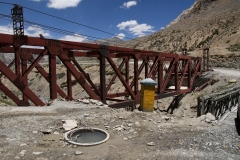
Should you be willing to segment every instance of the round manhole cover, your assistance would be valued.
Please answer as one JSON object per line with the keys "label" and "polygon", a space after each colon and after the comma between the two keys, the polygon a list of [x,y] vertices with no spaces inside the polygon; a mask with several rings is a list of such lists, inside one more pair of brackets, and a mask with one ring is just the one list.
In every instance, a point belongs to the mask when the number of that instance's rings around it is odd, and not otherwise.
{"label": "round manhole cover", "polygon": [[67,142],[77,145],[86,146],[88,146],[100,144],[106,142],[109,138],[109,134],[105,131],[101,129],[95,128],[88,129],[84,128],[78,128],[73,130],[66,132],[64,136],[64,137]]}

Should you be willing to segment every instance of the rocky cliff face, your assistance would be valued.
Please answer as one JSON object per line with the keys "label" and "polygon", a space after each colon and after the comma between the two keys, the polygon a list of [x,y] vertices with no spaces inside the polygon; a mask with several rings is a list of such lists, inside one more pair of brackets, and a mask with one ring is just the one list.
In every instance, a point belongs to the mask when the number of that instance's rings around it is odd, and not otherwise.
{"label": "rocky cliff face", "polygon": [[210,46],[211,55],[217,55],[236,54],[240,54],[240,0],[198,0],[187,10],[186,10],[180,15],[164,29],[146,37],[142,37],[134,41],[128,41],[129,44],[134,45],[134,48],[157,51],[176,52],[180,52],[183,46],[187,46],[189,52],[194,55],[198,55],[202,52],[200,50],[205,46]]}

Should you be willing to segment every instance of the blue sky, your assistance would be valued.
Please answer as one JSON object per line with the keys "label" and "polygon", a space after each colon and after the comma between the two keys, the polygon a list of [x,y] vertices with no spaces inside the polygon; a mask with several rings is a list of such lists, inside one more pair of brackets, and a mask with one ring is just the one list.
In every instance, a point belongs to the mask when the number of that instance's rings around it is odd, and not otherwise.
{"label": "blue sky", "polygon": [[[182,11],[189,8],[196,0],[0,0],[0,2],[5,2],[17,4],[29,8],[53,15],[71,21],[111,33],[112,34],[108,34],[98,31],[79,25],[71,23],[45,15],[33,11],[28,9],[24,8],[24,16],[25,20],[65,30],[72,32],[63,34],[47,30],[38,25],[25,22],[25,35],[36,36],[41,33],[47,38],[70,40],[77,41],[85,41],[95,39],[90,37],[95,37],[98,39],[111,38],[115,35],[124,40],[132,39],[153,33],[162,29],[178,16]],[[0,33],[5,33],[12,34],[12,23],[9,18],[3,17],[0,15]],[[14,6],[0,3],[0,14],[11,15],[11,8]]]}

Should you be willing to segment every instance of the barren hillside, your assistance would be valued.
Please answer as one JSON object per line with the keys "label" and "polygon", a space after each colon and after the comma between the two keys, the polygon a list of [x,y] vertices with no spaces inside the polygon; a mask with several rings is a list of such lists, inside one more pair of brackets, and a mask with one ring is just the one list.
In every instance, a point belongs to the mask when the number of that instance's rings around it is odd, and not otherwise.
{"label": "barren hillside", "polygon": [[177,52],[181,51],[182,46],[187,45],[187,49],[194,55],[199,55],[203,46],[210,46],[211,55],[228,55],[233,53],[237,55],[240,53],[240,0],[197,0],[190,8],[186,10],[180,15],[164,29],[157,32],[149,36],[139,38],[139,41],[129,41],[129,44],[135,44],[134,48],[142,49],[158,51]]}

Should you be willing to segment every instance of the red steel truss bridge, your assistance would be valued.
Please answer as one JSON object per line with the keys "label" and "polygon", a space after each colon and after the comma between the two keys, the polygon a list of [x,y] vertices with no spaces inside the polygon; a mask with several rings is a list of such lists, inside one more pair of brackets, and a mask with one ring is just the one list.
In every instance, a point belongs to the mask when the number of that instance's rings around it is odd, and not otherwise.
{"label": "red steel truss bridge", "polygon": [[[192,91],[195,79],[201,74],[201,63],[202,59],[199,57],[191,57],[186,55],[186,49],[183,49],[183,54],[180,55],[176,54],[148,51],[120,47],[86,43],[73,42],[60,40],[46,39],[40,35],[40,38],[34,37],[29,37],[24,35],[24,21],[22,7],[15,4],[11,11],[13,23],[13,29],[14,35],[0,34],[0,54],[5,54],[14,53],[14,58],[11,63],[6,64],[0,59],[0,90],[6,94],[10,98],[19,106],[30,106],[28,105],[44,106],[45,104],[37,94],[35,90],[31,89],[31,85],[28,79],[30,73],[37,71],[43,78],[38,80],[43,80],[46,85],[49,85],[49,98],[53,100],[58,98],[58,96],[68,100],[73,100],[73,85],[77,84],[81,86],[88,96],[93,99],[102,101],[103,103],[115,108],[133,106],[140,103],[140,88],[139,84],[141,80],[140,75],[143,78],[151,78],[157,82],[155,93],[155,99],[184,94]],[[97,75],[91,75],[77,60],[78,57],[82,58],[85,57],[96,58],[98,69]],[[66,91],[57,83],[58,79],[57,72],[57,62],[58,58],[66,69]],[[203,71],[209,70],[209,49],[203,49]],[[119,91],[111,91],[113,85],[117,80],[121,83],[120,87],[125,89]],[[14,92],[13,89],[2,82],[3,76],[10,81],[18,92]],[[40,62],[45,56],[48,56],[47,64],[48,70],[47,72]],[[110,79],[107,73],[110,67],[112,73]],[[92,81],[95,77],[99,77],[98,81]],[[15,93],[21,93],[21,96]]]}
{"label": "red steel truss bridge", "polygon": [[[19,106],[27,106],[31,104],[38,106],[44,106],[45,104],[29,87],[28,75],[33,71],[34,67],[44,78],[49,87],[50,99],[54,100],[60,96],[65,99],[73,101],[72,78],[83,88],[90,98],[102,101],[105,105],[109,101],[109,107],[120,107],[133,106],[140,103],[140,74],[144,75],[144,78],[152,78],[157,82],[155,98],[156,99],[187,93],[192,91],[195,78],[201,74],[201,58],[175,54],[158,52],[148,51],[112,46],[108,46],[95,44],[74,42],[60,40],[46,39],[42,37],[38,38],[34,37],[0,34],[0,54],[14,53],[14,59],[11,63],[6,64],[0,59],[0,77],[5,76],[22,94],[22,98],[18,95],[16,95],[4,84],[0,80],[0,89]],[[94,83],[91,76],[87,73],[76,59],[76,57],[95,57],[99,64],[98,74],[100,78],[98,84]],[[66,77],[67,91],[64,91],[57,83],[57,56],[66,69]],[[124,91],[112,93],[109,92],[116,79],[120,80],[122,87],[124,87]],[[48,72],[42,67],[40,61],[44,56],[48,56]],[[107,83],[106,66],[110,66],[113,72],[112,77]],[[130,77],[130,69],[133,72]],[[35,47],[41,47],[41,49]]]}

